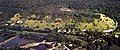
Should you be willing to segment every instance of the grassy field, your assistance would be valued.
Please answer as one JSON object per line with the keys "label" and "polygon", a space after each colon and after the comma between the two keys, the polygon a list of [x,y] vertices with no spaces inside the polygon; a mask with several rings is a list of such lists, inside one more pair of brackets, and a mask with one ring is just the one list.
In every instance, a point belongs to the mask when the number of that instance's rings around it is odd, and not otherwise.
{"label": "grassy field", "polygon": [[[33,15],[32,14],[29,18],[25,18],[23,17],[19,14],[14,15],[14,17],[10,18],[10,21],[9,19],[8,23],[13,24],[14,22],[15,25],[29,27],[36,30],[45,30],[43,29],[48,28],[52,30],[58,27],[62,28],[63,29],[68,28],[72,28],[72,29],[76,28],[82,30],[80,31],[85,30],[87,30],[100,32],[104,30],[111,29],[115,28],[115,23],[112,19],[105,15],[100,13],[95,13],[95,14],[100,16],[100,18],[96,19],[98,18],[93,18],[93,21],[89,22],[86,21],[82,22],[79,21],[79,22],[74,19],[73,19],[69,17],[70,18],[64,17],[64,19],[62,18],[55,18],[50,16],[46,16],[42,19],[44,20],[38,20],[37,16]],[[84,18],[82,19],[79,18],[78,20],[84,20],[89,19],[89,17],[88,17],[85,19]],[[19,21],[23,21],[23,23],[16,23]]]}

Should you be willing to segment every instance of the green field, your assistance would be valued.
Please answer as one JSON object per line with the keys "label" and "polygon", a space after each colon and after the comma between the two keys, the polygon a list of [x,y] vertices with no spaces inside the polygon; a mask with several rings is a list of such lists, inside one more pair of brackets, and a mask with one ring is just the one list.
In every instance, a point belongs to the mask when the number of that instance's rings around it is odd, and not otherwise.
{"label": "green field", "polygon": [[[25,18],[23,17],[19,14],[15,14],[14,17],[10,18],[11,19],[7,22],[10,24],[13,24],[14,22],[15,25],[29,27],[35,30],[45,30],[43,29],[48,28],[52,30],[58,27],[63,29],[68,28],[72,28],[72,29],[76,28],[81,30],[79,31],[87,30],[92,31],[96,32],[94,31],[100,32],[104,30],[110,29],[114,29],[115,28],[115,24],[114,20],[103,14],[99,13],[95,13],[94,15],[99,15],[99,18],[94,18],[94,16],[92,21],[89,20],[90,17],[86,17],[82,19],[80,18],[77,19],[77,20],[69,17],[59,18],[57,17],[53,19],[54,18],[50,16],[46,16],[42,19],[44,20],[38,20],[38,17],[36,15],[32,15],[28,18]],[[17,23],[17,21],[23,21],[23,23]],[[76,21],[78,20],[82,20],[80,21]],[[86,21],[87,20],[89,21]]]}

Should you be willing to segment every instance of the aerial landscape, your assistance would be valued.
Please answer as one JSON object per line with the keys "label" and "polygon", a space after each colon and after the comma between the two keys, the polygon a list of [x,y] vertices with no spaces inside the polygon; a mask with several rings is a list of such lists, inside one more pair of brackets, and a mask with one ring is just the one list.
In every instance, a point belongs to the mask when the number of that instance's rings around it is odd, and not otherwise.
{"label": "aerial landscape", "polygon": [[0,0],[0,50],[120,50],[120,0]]}

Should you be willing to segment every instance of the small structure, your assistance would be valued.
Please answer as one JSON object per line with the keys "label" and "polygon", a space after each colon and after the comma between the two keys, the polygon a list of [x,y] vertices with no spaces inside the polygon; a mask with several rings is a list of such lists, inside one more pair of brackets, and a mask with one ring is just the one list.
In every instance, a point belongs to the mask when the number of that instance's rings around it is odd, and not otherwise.
{"label": "small structure", "polygon": [[63,32],[68,32],[65,30],[63,30]]}
{"label": "small structure", "polygon": [[115,35],[115,38],[119,38],[119,36],[117,35]]}
{"label": "small structure", "polygon": [[86,31],[86,29],[81,30],[84,31]]}
{"label": "small structure", "polygon": [[9,26],[14,26],[16,24],[13,23]]}
{"label": "small structure", "polygon": [[68,12],[72,12],[72,10],[68,8],[60,8],[60,11]]}
{"label": "small structure", "polygon": [[104,32],[110,32],[114,31],[114,29],[111,29],[107,30],[102,31]]}
{"label": "small structure", "polygon": [[69,44],[70,47],[74,46],[72,45],[74,44]]}
{"label": "small structure", "polygon": [[8,24],[4,24],[7,26],[8,26]]}
{"label": "small structure", "polygon": [[20,24],[24,23],[23,22],[22,20],[19,20],[15,23]]}
{"label": "small structure", "polygon": [[57,32],[62,32],[62,30],[60,29],[58,29]]}
{"label": "small structure", "polygon": [[58,27],[57,28],[57,32],[60,32],[58,33],[62,32],[62,28]]}

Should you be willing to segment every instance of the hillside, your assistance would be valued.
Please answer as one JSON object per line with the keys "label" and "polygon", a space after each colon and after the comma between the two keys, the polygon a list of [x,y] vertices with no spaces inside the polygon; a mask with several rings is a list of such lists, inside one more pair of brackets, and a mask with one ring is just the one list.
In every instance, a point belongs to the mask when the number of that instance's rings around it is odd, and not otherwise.
{"label": "hillside", "polygon": [[[56,16],[57,16],[74,15],[72,16],[76,15],[78,13],[82,12],[83,10],[83,12],[88,10],[88,12],[90,11],[99,12],[107,15],[112,18],[115,18],[118,22],[119,20],[120,7],[119,4],[120,6],[120,1],[118,0],[113,1],[115,0],[83,0],[85,1],[81,0],[50,0],[52,1],[46,0],[34,0],[36,1],[30,0],[0,0],[0,10],[1,14],[0,16],[5,18],[2,19],[6,19],[8,17],[14,16],[12,15],[18,12],[20,13],[20,11],[23,15],[27,16],[25,15],[35,14],[41,16],[49,15]],[[68,8],[74,11],[75,12],[68,13],[64,13],[58,10],[63,7],[64,8]]]}

